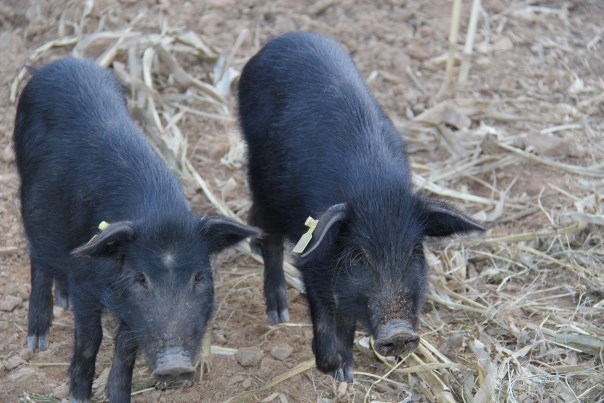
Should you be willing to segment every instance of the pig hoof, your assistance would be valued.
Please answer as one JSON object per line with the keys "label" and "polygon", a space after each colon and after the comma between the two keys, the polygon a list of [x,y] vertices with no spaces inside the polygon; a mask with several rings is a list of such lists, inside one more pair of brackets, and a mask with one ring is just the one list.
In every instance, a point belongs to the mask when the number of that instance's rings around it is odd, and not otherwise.
{"label": "pig hoof", "polygon": [[276,325],[280,323],[284,323],[289,321],[289,313],[288,309],[284,309],[279,312],[278,314],[276,310],[267,311],[267,315],[268,319],[270,325]]}
{"label": "pig hoof", "polygon": [[27,342],[28,348],[34,351],[38,349],[41,351],[47,350],[49,342],[48,339],[48,335],[43,335],[39,336],[33,335],[27,337]]}
{"label": "pig hoof", "polygon": [[334,378],[339,382],[344,382],[353,383],[353,381],[352,366],[345,366],[344,368],[340,368],[336,370],[334,374]]}
{"label": "pig hoof", "polygon": [[347,382],[352,384],[353,382],[354,384],[354,379],[352,371],[352,366],[350,365],[345,367],[344,368],[344,376]]}
{"label": "pig hoof", "polygon": [[74,397],[70,395],[69,398],[69,403],[90,403],[90,400],[88,399],[79,399]]}
{"label": "pig hoof", "polygon": [[283,322],[288,322],[289,320],[289,313],[288,309],[285,309],[280,312],[280,321]]}
{"label": "pig hoof", "polygon": [[55,297],[55,305],[56,305],[64,309],[64,310],[68,310],[69,306],[69,301],[67,297],[63,295],[59,294],[58,293]]}
{"label": "pig hoof", "polygon": [[277,325],[279,322],[279,317],[277,313],[277,311],[268,311],[267,314],[268,320],[270,325]]}
{"label": "pig hoof", "polygon": [[38,347],[40,350],[41,351],[47,350],[49,342],[48,335],[40,335],[42,336],[38,336]]}

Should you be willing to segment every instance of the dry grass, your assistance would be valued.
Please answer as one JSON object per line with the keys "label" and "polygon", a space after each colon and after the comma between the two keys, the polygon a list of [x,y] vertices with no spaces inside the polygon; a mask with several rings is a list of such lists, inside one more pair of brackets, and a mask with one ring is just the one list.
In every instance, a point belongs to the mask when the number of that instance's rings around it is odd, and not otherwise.
{"label": "dry grass", "polygon": [[[397,399],[412,386],[432,402],[540,401],[553,396],[562,401],[595,401],[604,399],[604,372],[602,367],[604,346],[604,253],[602,231],[604,208],[601,194],[595,187],[592,194],[578,196],[565,189],[544,183],[544,189],[553,189],[559,195],[554,207],[545,207],[542,196],[511,196],[515,180],[502,189],[492,173],[515,165],[541,165],[560,175],[568,174],[604,180],[604,165],[573,165],[538,155],[498,124],[514,118],[540,123],[545,134],[559,130],[583,130],[588,137],[594,137],[583,123],[593,103],[602,102],[601,96],[585,93],[576,97],[575,119],[571,124],[542,117],[498,112],[497,105],[461,99],[438,104],[411,122],[402,125],[409,143],[442,144],[450,151],[447,159],[414,164],[414,182],[427,193],[460,203],[478,219],[490,225],[492,230],[481,238],[450,241],[426,247],[432,284],[427,313],[422,320],[423,337],[419,349],[408,357],[395,359],[376,356],[361,332],[356,340],[358,348],[384,363],[376,373],[356,372],[356,386],[336,392],[358,401],[385,401]],[[90,49],[95,48],[99,65],[112,67],[128,89],[131,110],[162,156],[201,190],[219,213],[239,219],[247,206],[235,212],[215,191],[214,182],[197,171],[187,152],[188,138],[178,127],[185,114],[199,119],[232,120],[229,101],[231,84],[239,75],[232,58],[247,32],[243,32],[228,53],[221,53],[196,33],[164,27],[153,33],[137,31],[138,18],[118,31],[104,31],[101,17],[96,27],[89,20],[93,2],[88,2],[79,22],[73,24],[73,33],[49,42],[32,53],[32,65],[60,46],[79,56],[91,56]],[[305,362],[259,389],[236,396],[232,400],[244,400],[312,367],[312,362]],[[222,164],[242,164],[242,144],[235,139]],[[530,215],[541,216],[543,224],[533,228],[506,226]],[[206,75],[200,78],[187,72],[192,60],[204,67]],[[296,271],[288,265],[288,283],[302,291]],[[27,74],[23,71],[13,83],[11,95],[14,100],[21,82]],[[467,190],[467,183],[481,188],[480,196]],[[453,85],[452,65],[447,68],[447,85]],[[245,245],[241,250],[258,260]],[[102,373],[96,384],[101,391]]]}

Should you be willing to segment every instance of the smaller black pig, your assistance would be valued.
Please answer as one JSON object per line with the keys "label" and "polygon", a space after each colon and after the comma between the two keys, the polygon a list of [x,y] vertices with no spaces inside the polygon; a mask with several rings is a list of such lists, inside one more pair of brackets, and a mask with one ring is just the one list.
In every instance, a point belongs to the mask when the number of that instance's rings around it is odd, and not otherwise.
{"label": "smaller black pig", "polygon": [[314,331],[313,348],[318,368],[325,372],[334,371],[336,379],[352,381],[352,350],[355,325],[359,320],[374,338],[376,351],[384,355],[396,355],[414,350],[419,342],[417,327],[428,279],[423,249],[424,237],[447,237],[457,233],[484,230],[481,226],[446,204],[422,196],[413,190],[405,146],[400,135],[370,92],[347,51],[335,41],[315,33],[289,33],[271,41],[247,63],[241,75],[238,92],[240,121],[248,149],[248,173],[253,202],[248,220],[266,233],[260,244],[265,266],[264,292],[269,322],[273,324],[288,321],[288,305],[282,264],[284,239],[295,242],[306,232],[305,221],[309,215],[319,220],[309,245],[301,245],[296,265],[302,274],[308,296]]}
{"label": "smaller black pig", "polygon": [[[17,109],[14,138],[17,165],[21,180],[22,217],[30,247],[31,269],[31,293],[29,310],[28,345],[31,349],[47,347],[52,315],[52,282],[56,281],[58,298],[66,303],[67,283],[75,320],[75,347],[70,368],[70,398],[72,402],[90,401],[96,356],[102,339],[101,312],[105,307],[117,315],[121,323],[116,337],[114,357],[105,392],[111,402],[130,402],[131,379],[137,350],[143,350],[155,378],[162,381],[180,380],[193,377],[201,340],[213,310],[214,292],[210,256],[259,231],[222,216],[196,217],[189,208],[177,179],[153,149],[130,117],[120,83],[113,74],[89,61],[65,58],[47,65],[36,71],[21,95]],[[97,227],[102,221],[108,221],[99,231]]]}

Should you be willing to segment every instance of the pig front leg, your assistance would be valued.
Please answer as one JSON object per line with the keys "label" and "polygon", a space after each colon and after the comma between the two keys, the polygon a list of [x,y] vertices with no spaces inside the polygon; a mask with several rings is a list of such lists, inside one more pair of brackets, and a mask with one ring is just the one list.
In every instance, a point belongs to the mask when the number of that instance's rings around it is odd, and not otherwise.
{"label": "pig front leg", "polygon": [[115,340],[115,347],[112,365],[105,389],[105,393],[109,402],[131,402],[131,388],[133,371],[137,350],[137,344],[128,327],[123,323],[121,323]]}
{"label": "pig front leg", "polygon": [[97,303],[84,298],[80,295],[74,295],[74,300],[78,302],[74,304],[75,334],[75,348],[70,367],[70,394],[69,398],[71,403],[82,402],[89,402],[92,394],[92,386],[95,370],[96,357],[101,343],[102,338],[101,315],[102,307]]}
{"label": "pig front leg", "polygon": [[311,310],[314,336],[312,344],[313,352],[315,355],[317,367],[323,372],[332,374],[337,381],[353,382],[353,355],[352,350],[354,338],[355,326],[355,320],[348,320],[336,311],[334,306],[327,306],[309,291],[308,294]]}

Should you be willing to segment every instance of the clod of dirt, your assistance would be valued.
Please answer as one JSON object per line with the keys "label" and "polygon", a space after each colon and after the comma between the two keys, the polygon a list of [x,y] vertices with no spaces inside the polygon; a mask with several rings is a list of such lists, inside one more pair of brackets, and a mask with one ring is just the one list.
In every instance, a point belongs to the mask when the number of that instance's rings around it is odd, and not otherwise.
{"label": "clod of dirt", "polygon": [[14,372],[10,373],[8,376],[9,379],[14,382],[20,381],[21,382],[25,382],[36,375],[36,373],[35,369],[28,367],[23,367]]}
{"label": "clod of dirt", "polygon": [[216,345],[217,344],[223,345],[227,343],[227,339],[226,338],[223,330],[221,329],[216,329],[212,331],[212,339]]}
{"label": "clod of dirt", "polygon": [[20,351],[19,355],[23,360],[28,361],[33,357],[33,350],[28,348],[25,348]]}
{"label": "clod of dirt", "polygon": [[7,295],[0,303],[0,311],[3,311],[10,312],[22,302],[22,299],[18,297],[10,295]]}
{"label": "clod of dirt", "polygon": [[242,383],[243,388],[248,389],[252,384],[252,382],[250,378],[246,378],[248,379],[245,379]]}
{"label": "clod of dirt", "polygon": [[69,390],[67,382],[62,384],[54,388],[52,394],[56,397],[60,397],[67,396]]}
{"label": "clod of dirt", "polygon": [[266,375],[265,374],[270,376],[272,372],[278,364],[278,361],[270,357],[265,357],[261,360],[260,367],[260,372],[261,374]]}
{"label": "clod of dirt", "polygon": [[337,392],[337,397],[340,399],[344,398],[346,396],[348,387],[348,383],[346,382],[342,382],[338,385]]}
{"label": "clod of dirt", "polygon": [[241,366],[246,367],[250,367],[255,366],[259,364],[263,356],[263,352],[257,347],[246,347],[239,349],[235,357],[237,361]]}
{"label": "clod of dirt", "polygon": [[586,152],[583,147],[572,142],[553,135],[537,133],[529,133],[524,140],[524,144],[533,148],[537,154],[545,156],[559,157],[561,156],[576,157],[580,158],[585,156]]}
{"label": "clod of dirt", "polygon": [[513,43],[510,38],[507,37],[507,36],[503,36],[498,38],[494,41],[492,45],[492,49],[495,51],[502,51],[509,50],[513,48]]}
{"label": "clod of dirt", "polygon": [[4,365],[6,369],[6,370],[11,371],[16,368],[25,363],[25,361],[19,356],[17,355],[12,357],[7,360],[6,361]]}
{"label": "clod of dirt", "polygon": [[241,382],[245,380],[246,378],[242,375],[235,375],[235,376],[231,378],[228,382],[228,385],[233,385]]}
{"label": "clod of dirt", "polygon": [[277,359],[282,361],[286,359],[291,355],[293,351],[292,347],[286,344],[281,344],[283,345],[277,345],[272,348],[270,352],[272,356],[276,358]]}

